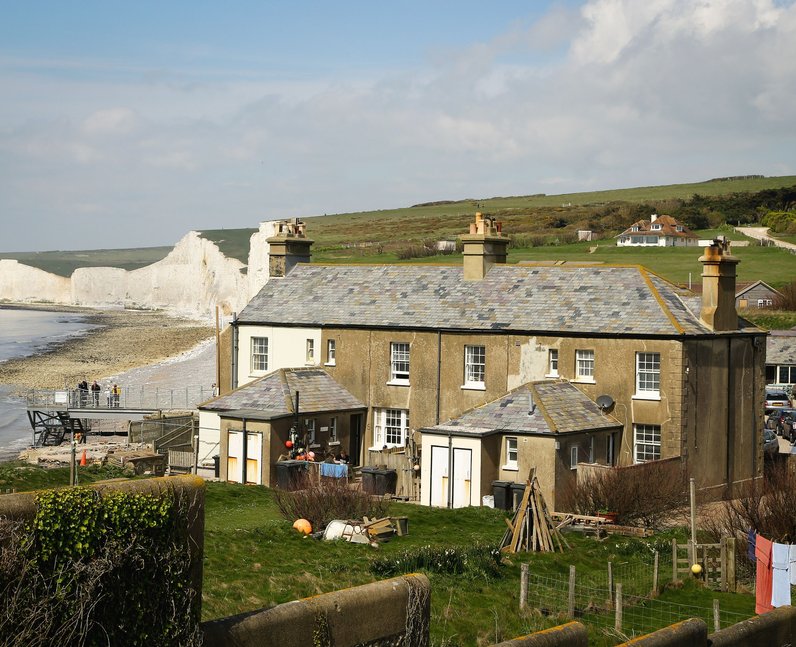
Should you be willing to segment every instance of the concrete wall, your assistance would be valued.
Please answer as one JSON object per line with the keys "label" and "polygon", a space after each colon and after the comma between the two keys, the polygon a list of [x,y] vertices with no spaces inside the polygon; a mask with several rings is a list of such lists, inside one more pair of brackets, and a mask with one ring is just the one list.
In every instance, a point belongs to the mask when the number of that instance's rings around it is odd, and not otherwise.
{"label": "concrete wall", "polygon": [[796,608],[789,606],[779,608],[760,616],[756,616],[715,633],[710,636],[706,644],[711,647],[758,647],[764,645],[768,647],[781,647],[790,646],[796,643]]}
{"label": "concrete wall", "polygon": [[493,647],[588,647],[588,632],[585,626],[579,622],[573,622],[537,632],[493,645]]}
{"label": "concrete wall", "polygon": [[371,647],[386,647],[399,644],[405,647],[429,647],[430,595],[430,583],[425,575],[407,575],[400,577],[299,600],[255,612],[203,623],[203,643],[205,647],[225,647],[230,644],[239,647],[305,647],[309,645],[344,647],[367,645]]}

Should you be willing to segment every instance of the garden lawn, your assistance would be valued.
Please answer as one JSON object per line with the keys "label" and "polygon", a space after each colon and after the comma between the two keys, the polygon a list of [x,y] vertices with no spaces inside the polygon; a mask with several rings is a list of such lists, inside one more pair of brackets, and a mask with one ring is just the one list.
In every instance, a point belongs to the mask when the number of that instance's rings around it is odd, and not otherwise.
{"label": "garden lawn", "polygon": [[[371,562],[427,546],[463,550],[478,544],[497,546],[505,530],[504,512],[487,508],[437,509],[393,502],[389,514],[409,517],[409,536],[395,538],[375,548],[343,542],[325,542],[302,536],[292,529],[292,521],[280,518],[270,489],[226,483],[208,483],[206,506],[203,620],[232,615],[382,579],[370,571]],[[626,594],[646,595],[650,587],[653,550],[664,551],[675,534],[665,533],[646,541],[614,536],[603,542],[572,533],[565,535],[572,548],[563,554],[520,554],[507,557],[498,578],[426,572],[432,585],[431,636],[433,646],[489,645],[567,621],[561,615],[543,616],[533,611],[521,615],[518,609],[521,564],[529,561],[531,573],[565,582],[571,565],[575,565],[579,582],[604,588],[608,561],[613,562],[616,575],[622,578]],[[666,600],[710,610],[715,593],[696,587],[669,588],[664,594]],[[753,615],[754,600],[750,595],[724,595],[722,609],[738,609],[746,615]],[[590,626],[593,644],[615,645],[619,639],[604,630]],[[662,557],[661,582],[671,569]]]}

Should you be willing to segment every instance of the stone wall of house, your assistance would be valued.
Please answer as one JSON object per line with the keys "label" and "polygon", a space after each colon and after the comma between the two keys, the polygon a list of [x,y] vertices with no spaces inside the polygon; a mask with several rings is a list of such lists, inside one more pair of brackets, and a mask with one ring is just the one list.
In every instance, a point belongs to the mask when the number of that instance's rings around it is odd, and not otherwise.
{"label": "stone wall of house", "polygon": [[213,317],[217,304],[224,316],[241,310],[252,296],[256,294],[268,279],[268,239],[276,230],[276,221],[262,222],[259,229],[250,239],[249,268],[238,260],[226,257],[216,244],[192,231],[185,235],[165,258],[148,266],[130,271],[112,267],[79,268],[69,277],[63,277],[7,259],[0,260],[0,300],[18,303],[46,303],[92,307],[114,307],[162,309],[184,316],[200,318]]}

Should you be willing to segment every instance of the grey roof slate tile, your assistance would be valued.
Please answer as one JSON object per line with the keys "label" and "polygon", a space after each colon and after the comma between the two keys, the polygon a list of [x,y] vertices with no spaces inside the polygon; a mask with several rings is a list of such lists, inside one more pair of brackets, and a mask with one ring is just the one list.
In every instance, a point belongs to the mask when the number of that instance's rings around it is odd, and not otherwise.
{"label": "grey roof slate tile", "polygon": [[340,411],[364,409],[365,405],[339,384],[323,368],[298,368],[296,369],[279,369],[236,390],[205,403],[198,408],[202,410],[218,412],[248,410],[255,410],[270,413],[272,418],[295,413],[294,394],[299,391],[299,413],[312,413],[328,411]]}
{"label": "grey roof slate tile", "polygon": [[[517,388],[496,400],[466,412],[459,417],[429,428],[424,428],[423,432],[440,433],[452,432],[459,434],[482,436],[498,432],[537,434],[567,433],[622,428],[622,424],[611,416],[602,412],[596,404],[572,384],[563,381],[530,383]],[[536,406],[532,409],[533,402]]]}
{"label": "grey roof slate tile", "polygon": [[784,365],[788,364],[792,365],[796,365],[796,331],[776,331],[767,337],[767,344],[766,363],[771,364]]}
{"label": "grey roof slate tile", "polygon": [[635,266],[599,266],[495,265],[481,281],[465,281],[461,266],[398,265],[358,266],[299,264],[287,277],[270,280],[242,311],[238,320],[243,324],[281,324],[315,326],[353,326],[487,331],[491,330],[592,333],[643,335],[704,334],[710,332],[680,297],[675,286]]}

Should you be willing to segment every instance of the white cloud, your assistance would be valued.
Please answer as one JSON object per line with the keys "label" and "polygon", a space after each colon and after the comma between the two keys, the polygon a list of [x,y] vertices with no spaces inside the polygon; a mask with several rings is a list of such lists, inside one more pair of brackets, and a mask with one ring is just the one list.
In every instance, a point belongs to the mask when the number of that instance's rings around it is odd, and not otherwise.
{"label": "white cloud", "polygon": [[[518,21],[492,40],[463,46],[457,51],[437,52],[424,65],[362,78],[270,79],[246,70],[230,75],[128,70],[113,81],[45,77],[35,66],[0,66],[8,100],[0,106],[0,213],[17,213],[54,222],[50,230],[72,246],[114,246],[113,236],[124,236],[124,246],[173,242],[189,229],[255,225],[259,219],[398,206],[434,199],[577,190],[701,180],[720,175],[745,173],[796,174],[796,85],[796,9],[793,4],[758,0],[594,0],[577,9],[557,5],[535,23]],[[118,224],[97,228],[91,214]],[[70,225],[64,233],[56,231],[62,222]],[[72,218],[88,226],[82,232]]]}

